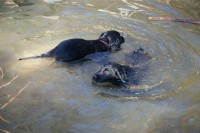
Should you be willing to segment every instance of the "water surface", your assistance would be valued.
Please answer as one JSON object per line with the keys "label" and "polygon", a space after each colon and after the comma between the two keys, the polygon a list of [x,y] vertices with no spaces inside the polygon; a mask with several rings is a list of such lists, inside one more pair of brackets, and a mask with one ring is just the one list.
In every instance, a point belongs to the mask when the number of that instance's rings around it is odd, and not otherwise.
{"label": "water surface", "polygon": [[[0,103],[1,107],[0,112],[0,129],[18,133],[57,132],[61,133],[72,132],[94,132],[105,133],[109,132],[142,133],[167,132],[196,133],[200,132],[200,115],[199,111],[200,95],[199,73],[200,61],[200,29],[199,25],[157,21],[149,21],[148,17],[155,16],[191,18],[192,19],[200,19],[198,5],[193,6],[183,2],[182,0],[178,1],[168,0],[164,1],[158,0],[110,0],[109,2],[105,0],[76,0],[72,1],[60,0],[35,0],[19,2],[17,4],[1,1],[0,14],[0,47],[0,77]],[[101,65],[110,61],[124,63],[124,54],[140,47],[144,48],[153,58],[149,64],[149,68],[143,81],[144,85],[152,85],[159,84],[145,94],[131,95],[117,91],[113,91],[114,87],[104,87],[91,84],[91,80],[92,74],[98,70]],[[115,30],[120,31],[126,41],[121,51],[113,53],[106,52],[93,54],[87,58],[92,58],[92,61],[71,64],[56,62],[52,59],[43,59],[18,61],[19,58],[43,53],[53,48],[62,40],[73,38],[96,39],[103,32],[109,30]],[[194,0],[190,2],[199,2]]]}

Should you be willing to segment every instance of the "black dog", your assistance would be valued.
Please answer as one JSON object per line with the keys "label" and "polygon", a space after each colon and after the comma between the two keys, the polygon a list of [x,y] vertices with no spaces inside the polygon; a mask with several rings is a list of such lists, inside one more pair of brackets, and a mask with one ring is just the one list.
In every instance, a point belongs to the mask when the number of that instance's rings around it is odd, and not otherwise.
{"label": "black dog", "polygon": [[120,86],[123,85],[139,85],[140,83],[140,82],[144,76],[145,72],[148,68],[147,62],[151,59],[151,56],[141,48],[137,50],[136,50],[130,54],[129,55],[132,60],[131,64],[127,65],[122,65],[117,63],[113,63],[111,62],[101,67],[99,71],[98,71],[94,74],[92,80],[98,83],[111,83],[111,84]]}
{"label": "black dog", "polygon": [[124,43],[124,39],[120,34],[119,32],[113,30],[102,33],[99,38],[100,39],[94,40],[75,39],[71,39],[63,41],[59,44],[53,49],[46,53],[42,54],[38,56],[27,57],[25,58],[20,58],[19,60],[31,59],[40,58],[47,58],[49,57],[54,58],[57,60],[68,61],[68,62],[82,59],[87,55],[97,52],[99,52],[112,51],[112,50],[116,51],[120,50],[122,42],[123,43]]}

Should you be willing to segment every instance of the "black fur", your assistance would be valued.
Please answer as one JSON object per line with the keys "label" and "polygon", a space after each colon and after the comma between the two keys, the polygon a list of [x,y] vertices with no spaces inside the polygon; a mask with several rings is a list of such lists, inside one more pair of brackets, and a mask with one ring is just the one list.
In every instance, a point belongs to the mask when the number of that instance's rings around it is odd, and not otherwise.
{"label": "black fur", "polygon": [[20,58],[19,60],[31,59],[40,58],[54,58],[58,60],[69,61],[74,61],[82,59],[87,55],[97,52],[101,52],[110,51],[112,50],[117,51],[121,49],[121,44],[124,43],[124,39],[120,34],[119,32],[113,30],[102,33],[99,38],[100,39],[94,40],[75,39],[71,39],[63,41],[59,44],[53,49],[46,53],[42,54],[38,56],[27,57],[25,58]]}
{"label": "black fur", "polygon": [[148,68],[147,63],[151,58],[151,56],[141,48],[129,54],[131,62],[129,65],[122,65],[118,63],[115,63],[111,62],[101,67],[93,76],[92,80],[98,83],[111,83],[111,84],[120,86],[121,85],[139,85],[140,83],[140,82],[144,76],[145,72]]}

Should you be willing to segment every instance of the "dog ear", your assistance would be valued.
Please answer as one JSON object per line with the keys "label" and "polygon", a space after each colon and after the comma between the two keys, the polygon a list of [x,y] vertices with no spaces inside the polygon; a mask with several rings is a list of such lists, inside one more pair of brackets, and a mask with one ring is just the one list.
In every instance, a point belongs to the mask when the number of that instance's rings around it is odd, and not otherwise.
{"label": "dog ear", "polygon": [[99,38],[103,36],[105,33],[104,31],[100,36]]}
{"label": "dog ear", "polygon": [[121,43],[124,43],[125,41],[124,37],[121,36],[120,39]]}

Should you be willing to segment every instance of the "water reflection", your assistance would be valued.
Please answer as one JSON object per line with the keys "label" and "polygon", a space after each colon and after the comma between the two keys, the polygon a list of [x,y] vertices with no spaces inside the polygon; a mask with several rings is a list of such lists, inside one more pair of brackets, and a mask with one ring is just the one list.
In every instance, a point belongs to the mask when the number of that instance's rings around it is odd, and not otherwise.
{"label": "water reflection", "polygon": [[[182,1],[174,1],[170,0],[162,1],[153,0],[133,1],[127,0],[115,1],[111,1],[107,5],[107,1],[77,0],[73,1],[51,0],[45,1],[22,1],[21,5],[15,1],[18,6],[13,7],[1,0],[0,19],[1,44],[0,55],[0,92],[0,129],[15,132],[142,132],[140,133],[148,132],[199,132],[199,102],[200,86],[198,82],[200,78],[199,73],[200,60],[199,33],[199,26],[195,25],[169,22],[155,21],[148,20],[148,17],[155,16],[163,16],[199,19],[199,11],[194,8],[186,7]],[[97,86],[91,85],[91,78],[93,73],[103,64],[107,62],[112,61],[123,63],[125,54],[142,46],[154,58],[149,65],[149,70],[144,80],[144,84],[155,84],[163,81],[161,84],[144,95],[133,96],[114,91],[113,88]],[[121,51],[112,54],[108,52],[89,56],[93,60],[74,64],[68,64],[56,62],[52,59],[44,59],[21,61],[17,61],[18,58],[42,53],[57,45],[60,41],[71,38],[79,38],[92,39],[98,37],[99,34],[110,29],[114,29],[120,31],[125,38],[126,42]]]}

